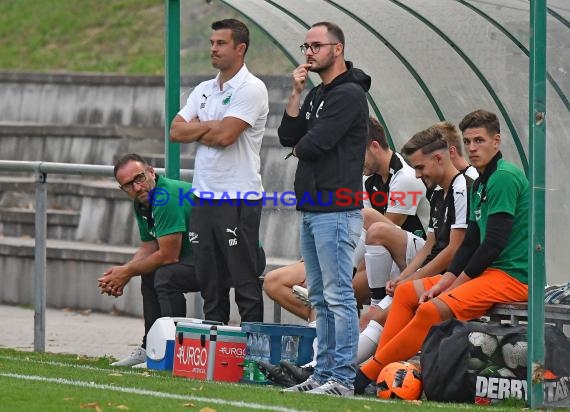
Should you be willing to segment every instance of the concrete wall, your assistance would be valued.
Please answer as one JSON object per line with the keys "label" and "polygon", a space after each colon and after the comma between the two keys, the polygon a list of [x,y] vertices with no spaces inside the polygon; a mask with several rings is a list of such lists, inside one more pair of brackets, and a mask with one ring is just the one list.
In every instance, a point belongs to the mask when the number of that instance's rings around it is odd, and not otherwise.
{"label": "concrete wall", "polygon": [[[0,159],[96,164],[111,164],[120,154],[138,151],[158,167],[164,166],[164,82],[162,77],[18,73],[0,73]],[[96,278],[108,267],[128,260],[139,241],[130,202],[117,187],[114,179],[47,175],[48,209],[48,276],[47,297],[49,306],[87,308],[102,311],[116,310],[135,315],[142,314],[139,288],[136,280],[121,299],[98,295],[96,285]],[[34,175],[0,172],[0,285],[0,303],[30,304],[32,300],[33,243],[34,229]],[[292,189],[296,159],[282,159],[288,151],[279,145],[276,133],[290,85],[289,78],[264,78],[270,93],[270,114],[262,148],[262,177],[266,191],[281,192]],[[261,235],[271,268],[299,258],[297,214],[294,209],[268,205],[262,215]],[[194,157],[192,145],[181,145],[181,164],[182,168],[192,168]],[[181,103],[185,101],[191,87],[206,78],[193,78],[182,80]],[[200,301],[189,297],[189,314],[199,316]],[[266,321],[273,318],[272,304],[266,306]],[[239,319],[235,304],[232,308],[232,320]],[[284,321],[295,322],[294,318],[284,315]]]}
{"label": "concrete wall", "polygon": [[[129,315],[142,316],[142,298],[140,292],[140,277],[133,278],[125,289],[124,295],[118,298],[100,294],[97,285],[97,278],[109,267],[123,263],[131,257],[136,248],[121,247],[106,247],[101,245],[76,242],[56,241],[48,241],[47,254],[46,294],[47,306],[59,308],[89,309],[102,312],[118,312]],[[10,304],[33,305],[34,295],[33,279],[34,261],[34,239],[10,239],[0,237],[0,281],[2,285],[0,289],[0,302]],[[186,294],[188,317],[203,317],[202,300],[198,293]],[[264,295],[264,321],[272,322],[274,318],[274,302]],[[230,297],[232,301],[230,318],[236,323],[239,319],[239,314],[233,299],[233,289]],[[300,320],[283,310],[283,321],[289,323],[302,323]]]}
{"label": "concrete wall", "polygon": [[[160,76],[128,76],[114,75],[56,74],[0,72],[0,122],[12,122],[65,125],[117,125],[137,127],[164,127],[164,78]],[[290,79],[286,77],[260,76],[268,88],[271,114],[278,114],[269,120],[267,128],[277,128],[282,114],[283,104],[290,90]],[[184,104],[190,92],[194,86],[210,77],[196,77],[182,78],[181,85],[181,104]]]}

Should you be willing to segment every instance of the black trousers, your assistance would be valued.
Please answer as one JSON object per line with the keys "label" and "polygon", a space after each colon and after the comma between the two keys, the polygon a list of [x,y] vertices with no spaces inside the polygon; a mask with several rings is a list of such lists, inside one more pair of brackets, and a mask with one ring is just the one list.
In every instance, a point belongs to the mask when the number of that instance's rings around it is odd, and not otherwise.
{"label": "black trousers", "polygon": [[259,322],[263,321],[263,298],[259,275],[263,269],[260,265],[259,230],[261,215],[261,201],[250,201],[231,204],[226,200],[197,200],[192,212],[190,231],[199,235],[192,245],[196,260],[196,271],[200,284],[201,294],[204,300],[204,319],[228,323],[230,314],[229,289],[234,286],[236,302],[242,321]]}
{"label": "black trousers", "polygon": [[188,259],[174,264],[166,265],[159,268],[154,272],[141,276],[141,290],[143,301],[143,312],[145,327],[145,333],[143,339],[142,347],[146,349],[146,336],[152,326],[157,319],[161,317],[186,317],[186,300],[183,293],[192,292],[198,292],[200,289],[195,270],[194,264],[192,260]]}

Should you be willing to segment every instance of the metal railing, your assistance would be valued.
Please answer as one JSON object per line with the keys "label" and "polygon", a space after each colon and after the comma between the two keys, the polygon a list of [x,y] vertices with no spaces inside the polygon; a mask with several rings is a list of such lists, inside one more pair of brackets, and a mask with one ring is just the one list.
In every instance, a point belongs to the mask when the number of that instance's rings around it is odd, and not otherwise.
{"label": "metal railing", "polygon": [[[54,174],[113,177],[113,166],[60,163],[36,161],[14,161],[0,160],[0,171],[29,172],[36,174],[35,187],[35,234],[34,257],[34,351],[45,352],[45,324],[46,302],[46,254],[47,232],[47,190],[46,186],[48,174]],[[181,177],[191,180],[193,171],[185,169],[180,171]],[[165,168],[154,168],[158,174],[165,174]]]}

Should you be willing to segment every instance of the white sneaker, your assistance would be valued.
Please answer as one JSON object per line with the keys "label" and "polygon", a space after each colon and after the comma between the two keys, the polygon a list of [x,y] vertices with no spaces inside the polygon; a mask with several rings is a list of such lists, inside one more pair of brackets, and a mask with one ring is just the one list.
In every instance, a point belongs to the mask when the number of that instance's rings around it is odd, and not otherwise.
{"label": "white sneaker", "polygon": [[133,350],[131,354],[125,358],[122,359],[111,364],[111,366],[132,366],[140,364],[146,362],[147,358],[145,349],[139,346]]}
{"label": "white sneaker", "polygon": [[312,377],[314,376],[310,376],[307,380],[301,383],[291,387],[284,389],[283,392],[307,392],[319,387],[321,384],[317,380]]}
{"label": "white sneaker", "polygon": [[296,298],[300,300],[304,305],[310,308],[312,306],[309,300],[308,294],[308,290],[307,289],[303,287],[298,285],[294,285],[292,288],[292,292]]}
{"label": "white sneaker", "polygon": [[333,380],[329,380],[324,384],[314,389],[306,392],[312,394],[324,394],[340,396],[354,396],[354,389],[351,389],[345,386],[340,383]]}

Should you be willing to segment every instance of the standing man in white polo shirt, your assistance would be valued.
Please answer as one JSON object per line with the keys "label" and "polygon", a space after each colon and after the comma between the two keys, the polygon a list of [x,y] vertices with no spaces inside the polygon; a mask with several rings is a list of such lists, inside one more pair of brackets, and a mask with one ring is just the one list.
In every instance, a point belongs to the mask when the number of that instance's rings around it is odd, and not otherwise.
{"label": "standing man in white polo shirt", "polygon": [[206,319],[227,323],[229,319],[229,290],[232,285],[235,289],[235,298],[242,321],[263,321],[262,289],[258,279],[261,267],[258,262],[259,246],[259,230],[263,189],[260,172],[260,150],[268,113],[268,96],[266,87],[262,81],[250,73],[243,62],[249,45],[249,30],[245,24],[235,19],[226,19],[211,24],[210,51],[212,66],[220,71],[214,79],[200,83],[190,95],[185,105],[172,122],[170,133],[171,141],[197,144],[193,185],[197,198],[191,221],[190,233],[196,256],[196,272],[200,281]]}

